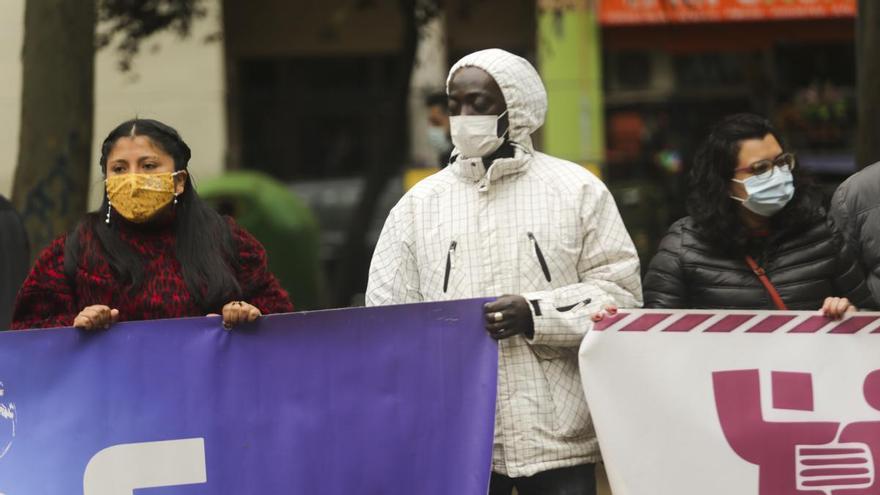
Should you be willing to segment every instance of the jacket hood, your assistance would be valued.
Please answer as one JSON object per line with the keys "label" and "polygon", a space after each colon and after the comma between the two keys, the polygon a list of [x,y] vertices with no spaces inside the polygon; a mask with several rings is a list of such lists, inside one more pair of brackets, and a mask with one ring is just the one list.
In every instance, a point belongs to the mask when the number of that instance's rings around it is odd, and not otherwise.
{"label": "jacket hood", "polygon": [[450,81],[458,70],[465,67],[477,67],[488,73],[497,83],[505,99],[510,126],[509,131],[510,140],[531,149],[531,135],[543,125],[547,109],[547,96],[545,88],[536,69],[525,59],[500,49],[486,49],[469,54],[454,64],[449,73],[446,85],[448,94]]}

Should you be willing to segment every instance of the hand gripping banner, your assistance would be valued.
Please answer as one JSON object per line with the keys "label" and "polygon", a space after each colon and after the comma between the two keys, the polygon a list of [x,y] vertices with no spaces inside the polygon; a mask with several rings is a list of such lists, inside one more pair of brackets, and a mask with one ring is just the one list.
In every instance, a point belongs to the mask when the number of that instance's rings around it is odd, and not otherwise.
{"label": "hand gripping banner", "polygon": [[811,312],[626,310],[601,322],[584,339],[580,352],[582,378],[614,495],[859,495],[880,494],[880,313],[856,313],[837,323]]}
{"label": "hand gripping banner", "polygon": [[490,472],[496,392],[497,346],[483,330],[481,300],[266,316],[255,324],[225,332],[217,317],[127,323],[99,332],[62,329],[1,333],[0,341],[0,493],[7,495],[258,494],[486,494]]}

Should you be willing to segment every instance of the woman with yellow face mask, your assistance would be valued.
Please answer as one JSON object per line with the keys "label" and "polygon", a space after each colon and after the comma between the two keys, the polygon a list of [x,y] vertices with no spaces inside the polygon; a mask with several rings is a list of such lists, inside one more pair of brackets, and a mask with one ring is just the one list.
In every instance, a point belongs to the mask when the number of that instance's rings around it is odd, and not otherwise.
{"label": "woman with yellow face mask", "polygon": [[187,167],[192,152],[173,128],[155,120],[137,119],[123,123],[111,132],[102,145],[100,164],[105,178],[105,195],[101,210],[89,214],[70,235],[60,237],[42,252],[18,295],[11,328],[18,329],[73,326],[85,329],[106,328],[118,321],[143,320],[221,314],[226,327],[255,320],[263,314],[293,311],[287,294],[267,268],[265,252],[259,242],[230,219],[222,217],[201,200],[194,189]]}

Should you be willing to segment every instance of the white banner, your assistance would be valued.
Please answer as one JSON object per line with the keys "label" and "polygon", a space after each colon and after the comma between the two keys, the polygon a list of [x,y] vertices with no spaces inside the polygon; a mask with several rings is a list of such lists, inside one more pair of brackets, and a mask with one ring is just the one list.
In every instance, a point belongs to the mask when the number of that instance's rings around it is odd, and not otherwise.
{"label": "white banner", "polygon": [[588,333],[579,352],[582,378],[614,495],[880,495],[880,313],[857,313],[837,323],[811,312],[686,310],[624,310],[613,318],[607,318]]}

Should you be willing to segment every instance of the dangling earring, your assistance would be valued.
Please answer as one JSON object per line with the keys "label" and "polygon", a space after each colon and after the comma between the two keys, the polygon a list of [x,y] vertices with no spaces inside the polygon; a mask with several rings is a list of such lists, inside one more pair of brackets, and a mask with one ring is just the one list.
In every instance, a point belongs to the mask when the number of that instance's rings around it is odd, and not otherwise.
{"label": "dangling earring", "polygon": [[174,197],[173,204],[175,207],[178,203],[178,196],[176,195]]}
{"label": "dangling earring", "polygon": [[107,213],[105,221],[105,223],[109,225],[110,223],[110,215],[111,205],[109,199],[108,201],[108,206]]}

